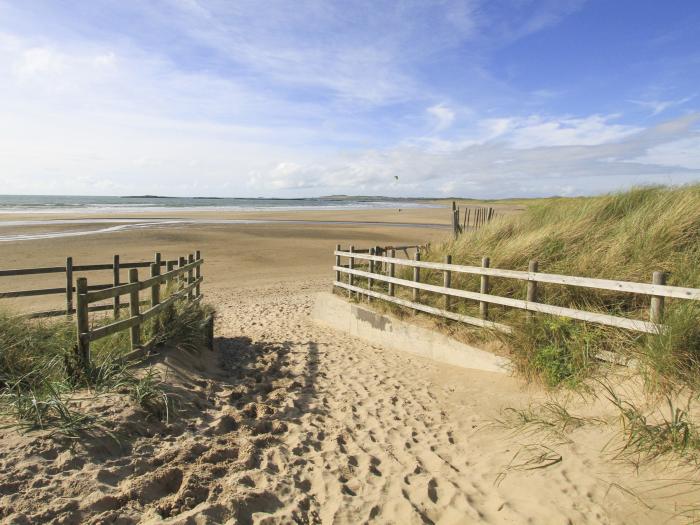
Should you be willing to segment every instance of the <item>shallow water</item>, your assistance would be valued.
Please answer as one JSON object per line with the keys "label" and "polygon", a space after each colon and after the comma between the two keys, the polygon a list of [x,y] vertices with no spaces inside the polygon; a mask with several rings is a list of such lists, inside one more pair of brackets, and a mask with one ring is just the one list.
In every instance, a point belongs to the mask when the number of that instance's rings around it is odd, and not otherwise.
{"label": "shallow water", "polygon": [[[369,221],[326,221],[275,219],[202,219],[180,218],[157,219],[117,218],[111,219],[97,218],[93,219],[24,220],[0,222],[0,242],[9,242],[81,236],[120,232],[139,229],[178,227],[192,225],[240,225],[259,224],[344,225],[383,226],[440,229],[450,228],[443,224],[423,223],[404,223]],[[27,232],[17,232],[2,234],[3,229],[10,228],[21,228],[43,226],[49,227],[67,225],[85,226],[87,228],[72,230],[47,231]]]}
{"label": "shallow water", "polygon": [[325,198],[290,199],[236,198],[181,198],[161,197],[155,198],[139,197],[79,196],[0,195],[0,214],[75,213],[132,213],[160,211],[254,211],[337,210],[441,207],[427,202],[414,202],[409,199],[371,198],[362,198],[343,200],[336,200]]}

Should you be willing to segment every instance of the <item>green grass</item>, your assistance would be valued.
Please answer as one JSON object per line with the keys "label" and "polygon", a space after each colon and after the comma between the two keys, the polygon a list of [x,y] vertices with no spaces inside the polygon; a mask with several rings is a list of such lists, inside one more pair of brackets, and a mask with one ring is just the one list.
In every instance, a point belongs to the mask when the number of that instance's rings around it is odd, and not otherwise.
{"label": "green grass", "polygon": [[[172,416],[174,401],[164,388],[162,380],[155,370],[138,367],[138,363],[125,359],[130,350],[128,332],[121,332],[91,343],[91,361],[87,367],[78,358],[75,348],[76,335],[74,323],[66,320],[34,320],[18,317],[10,312],[0,311],[0,414],[4,425],[24,430],[46,429],[64,436],[75,437],[81,432],[101,425],[99,414],[82,413],[77,407],[81,398],[115,392],[126,395],[153,416],[166,421]],[[153,339],[156,345],[169,344],[192,351],[203,347],[205,335],[201,323],[211,312],[209,308],[180,300],[164,313],[145,324],[141,333],[144,341]],[[100,323],[108,323],[111,319],[105,318]]]}
{"label": "green grass", "polygon": [[691,407],[695,396],[687,397],[684,405],[679,406],[678,395],[666,395],[661,405],[646,411],[630,401],[622,398],[611,385],[602,382],[607,399],[618,409],[624,437],[624,442],[616,456],[632,460],[636,464],[672,453],[676,456],[697,463],[700,456],[700,428],[690,419]]}
{"label": "green grass", "polygon": [[[646,187],[615,194],[588,198],[556,198],[533,201],[522,214],[499,217],[482,228],[431,246],[423,256],[423,260],[442,262],[448,253],[456,264],[480,265],[482,256],[490,257],[492,267],[526,271],[530,259],[537,259],[540,272],[650,283],[654,271],[667,272],[669,285],[700,287],[700,184],[681,187]],[[666,389],[678,381],[700,389],[700,303],[666,298],[665,332],[660,335],[648,335],[539,314],[528,322],[523,311],[495,305],[489,307],[489,319],[513,326],[513,335],[504,338],[519,372],[529,379],[539,380],[548,386],[577,386],[596,372],[595,354],[603,349],[635,358],[641,363],[650,388]],[[635,319],[649,320],[649,300],[647,296],[578,287],[538,283],[538,300],[549,304],[605,313]],[[491,277],[491,294],[525,300],[527,284],[522,281]],[[478,292],[480,276],[452,273],[452,287]],[[478,317],[478,302],[454,298],[453,305],[456,312]],[[421,281],[442,285],[442,272],[421,269]],[[421,302],[441,307],[444,299],[436,294],[421,291]],[[472,332],[475,337],[485,337],[483,329],[450,328]],[[412,279],[412,269],[402,268],[398,277]],[[410,298],[410,291],[397,287],[397,296]]]}
{"label": "green grass", "polygon": [[[678,401],[687,398],[689,404],[700,397],[700,302],[666,298],[662,333],[645,334],[541,314],[528,319],[523,311],[490,305],[490,319],[512,326],[512,334],[505,336],[475,328],[464,331],[484,334],[482,338],[498,337],[506,344],[518,375],[552,388],[564,386],[596,393],[595,380],[607,386],[603,393],[618,411],[622,428],[623,444],[617,456],[640,461],[670,454],[697,461],[700,453],[700,427],[693,420],[690,405]],[[501,216],[482,228],[431,246],[422,260],[441,261],[450,253],[454,263],[479,266],[484,255],[490,257],[491,267],[526,271],[530,259],[537,259],[540,272],[567,275],[651,283],[653,271],[665,271],[668,285],[700,288],[700,184],[678,187],[646,187],[593,198],[556,198],[526,202],[527,209],[519,215]],[[540,302],[642,320],[649,320],[649,297],[634,294],[538,283]],[[610,368],[601,366],[596,356],[601,350],[636,360],[647,394],[643,408],[619,397],[604,376]],[[563,438],[566,429],[581,422],[548,405],[524,410],[510,410],[504,419],[519,433],[534,430]],[[526,282],[491,277],[491,294],[526,299]],[[479,291],[479,276],[452,274],[452,287]],[[477,302],[453,299],[455,311],[478,317]],[[421,281],[441,285],[441,271],[422,271]],[[436,306],[442,306],[442,296],[421,292],[421,301]],[[453,331],[455,323],[440,320],[438,324]],[[411,280],[412,269],[402,269],[400,276]],[[517,460],[521,468],[530,468],[530,461]],[[407,298],[409,290],[399,290],[398,295]],[[533,455],[536,464],[541,460],[539,453]]]}

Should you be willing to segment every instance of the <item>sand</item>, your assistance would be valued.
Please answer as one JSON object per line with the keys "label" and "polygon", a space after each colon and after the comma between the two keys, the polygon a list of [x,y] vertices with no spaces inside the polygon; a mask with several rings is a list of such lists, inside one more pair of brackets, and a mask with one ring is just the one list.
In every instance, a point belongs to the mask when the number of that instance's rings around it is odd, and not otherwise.
{"label": "sand", "polygon": [[687,523],[700,491],[689,470],[659,462],[638,467],[614,457],[619,441],[615,414],[604,407],[589,407],[576,395],[562,399],[574,414],[595,411],[606,423],[582,426],[561,439],[510,430],[497,423],[506,408],[547,401],[547,393],[514,377],[442,365],[407,353],[384,349],[314,323],[309,316],[317,291],[329,291],[331,248],[336,242],[363,244],[416,241],[430,232],[395,228],[327,227],[280,228],[268,226],[132,232],[94,237],[88,246],[47,241],[15,245],[7,254],[16,263],[71,254],[97,262],[118,245],[120,253],[136,256],[149,254],[142,245],[158,246],[165,254],[191,245],[205,252],[206,297],[218,310],[215,351],[192,355],[177,349],[165,349],[151,359],[180,401],[181,411],[169,425],[155,421],[114,394],[89,401],[120,437],[120,443],[99,432],[71,444],[36,433],[20,435],[11,430],[0,430],[0,520],[6,523],[401,523]]}
{"label": "sand", "polygon": [[[25,241],[0,242],[2,257],[0,268],[64,265],[67,256],[72,256],[75,264],[110,263],[115,253],[120,255],[122,261],[151,260],[155,251],[161,251],[164,258],[173,258],[200,250],[205,260],[204,273],[207,287],[228,290],[234,293],[241,287],[254,287],[271,281],[295,281],[332,275],[333,251],[336,244],[361,246],[415,244],[439,240],[447,234],[447,229],[399,227],[391,223],[427,222],[448,224],[447,209],[388,210],[350,210],[334,212],[261,212],[232,213],[196,212],[182,213],[178,216],[194,218],[258,218],[337,221],[379,221],[385,225],[343,224],[283,224],[207,225],[189,225],[98,234],[81,237],[56,238]],[[61,274],[0,278],[0,291],[65,286]],[[3,300],[1,304],[26,310],[40,310],[61,307],[65,300],[60,295],[43,297],[40,303],[36,298]],[[89,284],[111,282],[111,271],[86,273]],[[7,234],[26,231],[26,227],[0,226],[0,233]],[[77,215],[62,214],[38,217],[42,220],[54,218],[64,219],[81,218]],[[24,216],[0,215],[0,222],[29,218]],[[45,228],[54,230],[68,227],[54,226]],[[126,280],[128,275],[124,271],[121,279]]]}

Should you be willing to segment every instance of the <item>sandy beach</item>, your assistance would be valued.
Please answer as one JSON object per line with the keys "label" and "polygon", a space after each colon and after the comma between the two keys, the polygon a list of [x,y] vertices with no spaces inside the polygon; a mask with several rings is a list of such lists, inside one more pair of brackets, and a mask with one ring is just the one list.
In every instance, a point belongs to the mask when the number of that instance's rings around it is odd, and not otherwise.
{"label": "sandy beach", "polygon": [[[574,428],[563,440],[512,431],[497,423],[508,407],[522,408],[548,399],[548,393],[507,375],[459,368],[372,345],[313,322],[310,315],[316,292],[329,291],[334,245],[414,244],[438,240],[450,230],[390,225],[248,224],[244,225],[187,225],[75,237],[1,243],[4,267],[62,264],[67,255],[86,263],[109,261],[115,251],[125,259],[149,259],[157,248],[167,258],[200,248],[205,258],[205,298],[217,308],[216,351],[195,356],[168,348],[151,360],[180,398],[181,413],[171,424],[156,423],[128,405],[101,398],[90,402],[115,422],[122,441],[98,435],[68,445],[39,434],[20,435],[11,430],[0,430],[0,520],[6,523],[340,523],[602,523],[684,523],[698,495],[698,484],[671,480],[662,462],[639,467],[614,458],[619,439],[615,412],[597,407],[609,424]],[[329,220],[396,222],[399,211],[298,212],[287,216]],[[402,222],[447,224],[445,209],[400,211]],[[562,398],[573,414],[594,410],[575,395]],[[42,279],[24,279],[22,285],[42,286]]]}
{"label": "sandy beach", "polygon": [[[272,212],[214,212],[210,211],[155,213],[138,214],[135,218],[140,221],[153,217],[199,220],[270,220],[279,222],[263,224],[169,224],[165,226],[86,235],[0,242],[3,258],[3,268],[64,265],[67,256],[72,256],[75,264],[109,263],[115,253],[123,260],[151,260],[156,250],[171,259],[200,249],[206,261],[206,288],[232,291],[268,283],[324,279],[332,275],[333,251],[336,244],[360,246],[422,244],[440,239],[449,233],[449,211],[445,208],[419,209],[318,211]],[[92,224],[77,225],[49,224],[15,226],[14,221],[61,221],[96,218],[86,214],[22,215],[0,215],[0,235],[90,230]],[[45,275],[1,279],[0,286],[2,291],[63,285],[59,276]],[[111,272],[92,272],[87,275],[90,282],[110,282]],[[12,307],[31,309],[36,299],[5,300]],[[62,296],[43,297],[53,306],[61,306]],[[113,214],[102,219],[115,220],[125,218],[120,214]],[[424,224],[431,227],[404,226],[404,224]],[[304,224],[281,221],[310,221]]]}

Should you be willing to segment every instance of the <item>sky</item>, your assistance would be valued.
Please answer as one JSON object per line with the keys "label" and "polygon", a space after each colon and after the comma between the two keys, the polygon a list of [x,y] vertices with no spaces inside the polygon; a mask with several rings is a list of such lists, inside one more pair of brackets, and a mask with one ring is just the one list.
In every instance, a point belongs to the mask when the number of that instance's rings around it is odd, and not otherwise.
{"label": "sky", "polygon": [[495,198],[533,196],[599,194],[638,185],[700,182],[700,2],[635,0],[325,0],[0,0],[0,192],[6,194],[157,195],[243,197],[311,197],[332,194]]}

